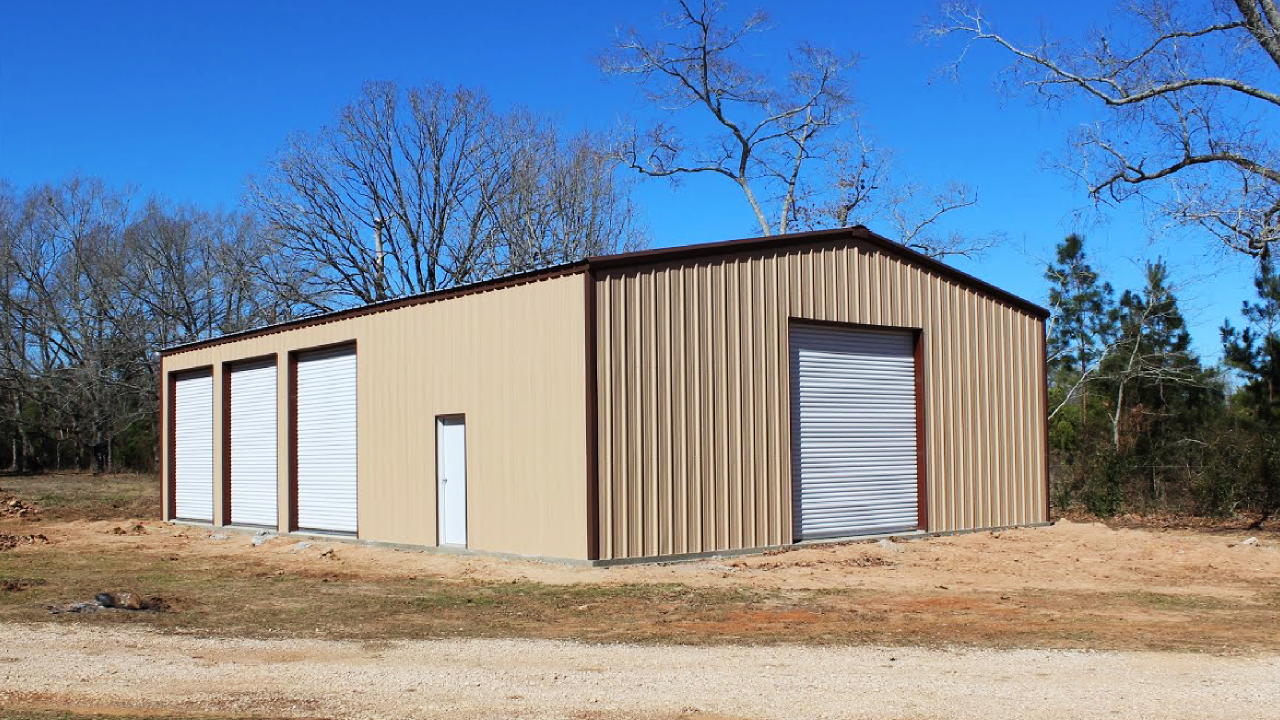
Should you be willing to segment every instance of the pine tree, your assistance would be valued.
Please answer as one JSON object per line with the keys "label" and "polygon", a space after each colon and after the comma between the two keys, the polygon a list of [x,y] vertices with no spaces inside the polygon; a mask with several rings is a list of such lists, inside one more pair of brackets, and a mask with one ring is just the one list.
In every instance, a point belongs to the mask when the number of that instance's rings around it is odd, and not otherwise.
{"label": "pine tree", "polygon": [[1118,335],[1113,351],[1102,363],[1101,374],[1108,391],[1111,406],[1113,447],[1120,448],[1122,429],[1127,422],[1139,433],[1158,436],[1173,430],[1167,421],[1174,416],[1185,416],[1209,398],[1202,391],[1212,385],[1198,359],[1190,350],[1190,336],[1173,290],[1169,285],[1167,265],[1160,259],[1146,266],[1146,286],[1140,291],[1125,291],[1120,300],[1117,313]]}
{"label": "pine tree", "polygon": [[1055,385],[1066,390],[1060,401],[1065,404],[1078,393],[1081,400],[1081,424],[1087,424],[1088,398],[1088,381],[1106,352],[1114,330],[1113,289],[1109,283],[1099,281],[1099,275],[1089,264],[1082,235],[1071,234],[1056,247],[1056,263],[1047,267],[1045,276],[1050,282],[1049,300],[1055,314],[1047,344],[1049,370]]}
{"label": "pine tree", "polygon": [[1280,277],[1269,260],[1263,260],[1253,282],[1261,302],[1243,302],[1242,314],[1250,325],[1239,332],[1226,321],[1221,330],[1224,347],[1224,358],[1227,364],[1241,372],[1246,378],[1245,394],[1258,417],[1269,425],[1280,418]]}
{"label": "pine tree", "polygon": [[1242,401],[1243,426],[1253,434],[1248,450],[1244,455],[1257,457],[1245,469],[1247,493],[1255,498],[1253,504],[1263,510],[1263,516],[1254,525],[1259,526],[1280,508],[1280,278],[1269,259],[1264,259],[1259,267],[1254,283],[1260,302],[1243,302],[1242,312],[1249,325],[1239,332],[1227,321],[1221,329],[1225,362],[1242,373],[1247,382],[1237,395]]}

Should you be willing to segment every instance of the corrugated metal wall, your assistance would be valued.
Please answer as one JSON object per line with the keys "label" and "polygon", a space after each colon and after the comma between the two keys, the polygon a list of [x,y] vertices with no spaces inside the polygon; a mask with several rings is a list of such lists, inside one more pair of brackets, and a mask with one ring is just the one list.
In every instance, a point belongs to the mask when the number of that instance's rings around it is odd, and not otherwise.
{"label": "corrugated metal wall", "polygon": [[[357,353],[358,513],[359,537],[372,540],[425,545],[436,544],[435,416],[465,412],[468,450],[468,546],[473,549],[564,558],[586,559],[586,401],[584,276],[580,272],[495,290],[306,326],[165,355],[164,373],[212,365],[215,387],[221,389],[228,362],[275,354],[280,370],[278,408],[280,525],[288,524],[288,352],[355,340]],[[215,478],[222,483],[224,458],[223,403],[214,402]],[[223,503],[215,502],[215,524],[223,523]]]}
{"label": "corrugated metal wall", "polygon": [[1042,321],[1022,310],[860,241],[838,241],[788,249],[601,271],[597,275],[598,456],[601,559],[618,559],[768,546],[791,543],[788,324],[794,318],[923,329],[929,530],[941,532],[1046,521]]}

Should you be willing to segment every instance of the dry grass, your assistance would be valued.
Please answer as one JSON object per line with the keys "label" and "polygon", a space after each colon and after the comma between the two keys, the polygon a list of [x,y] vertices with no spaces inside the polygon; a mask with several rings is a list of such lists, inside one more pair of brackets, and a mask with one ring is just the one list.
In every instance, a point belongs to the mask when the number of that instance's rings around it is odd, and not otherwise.
{"label": "dry grass", "polygon": [[[1269,629],[1280,625],[1280,587],[1275,537],[1267,535],[1262,546],[1236,547],[1220,537],[1074,525],[1001,535],[976,535],[905,543],[901,548],[860,545],[805,549],[767,556],[656,567],[590,569],[412,553],[335,543],[303,548],[285,537],[255,549],[243,534],[215,541],[206,530],[159,523],[155,479],[65,477],[5,478],[2,488],[37,506],[21,518],[3,517],[4,534],[46,534],[50,543],[5,550],[0,571],[0,621],[119,624],[222,636],[355,638],[526,637],[683,644],[756,643],[843,643],[1239,651],[1276,650],[1280,641]],[[125,590],[164,599],[167,611],[50,615],[47,606],[91,599],[97,592]]]}

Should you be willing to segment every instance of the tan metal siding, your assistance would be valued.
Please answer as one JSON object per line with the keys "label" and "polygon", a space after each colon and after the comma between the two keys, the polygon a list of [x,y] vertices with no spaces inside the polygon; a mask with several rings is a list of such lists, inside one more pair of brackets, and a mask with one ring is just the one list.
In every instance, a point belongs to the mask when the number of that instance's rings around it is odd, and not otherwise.
{"label": "tan metal siding", "polygon": [[615,559],[757,547],[792,543],[787,324],[794,318],[923,329],[928,530],[947,531],[1043,522],[1045,518],[1044,417],[1041,320],[1016,307],[862,241],[831,241],[808,246],[597,272],[598,457],[601,559]]}
{"label": "tan metal siding", "polygon": [[[468,544],[471,549],[575,559],[586,559],[586,398],[584,329],[586,318],[581,272],[490,291],[296,328],[166,355],[163,365],[165,373],[212,364],[219,388],[228,362],[275,353],[282,374],[278,383],[280,526],[288,525],[288,352],[355,340],[358,359],[358,520],[361,539],[425,545],[436,544],[435,417],[442,414],[466,413],[468,438]],[[222,478],[222,434],[215,434],[215,477]],[[215,523],[223,522],[223,508],[217,503]],[[220,428],[222,406],[217,403],[215,420]]]}

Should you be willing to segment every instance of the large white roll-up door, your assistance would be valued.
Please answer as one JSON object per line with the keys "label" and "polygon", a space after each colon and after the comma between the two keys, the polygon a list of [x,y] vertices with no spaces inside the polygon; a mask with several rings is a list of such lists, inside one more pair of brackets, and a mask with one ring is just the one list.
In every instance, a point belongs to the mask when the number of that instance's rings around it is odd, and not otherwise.
{"label": "large white roll-up door", "polygon": [[214,431],[213,410],[214,397],[212,373],[176,379],[174,386],[174,415],[171,419],[174,435],[174,456],[171,461],[174,468],[174,506],[176,518],[211,523],[213,519],[214,487]]}
{"label": "large white roll-up door", "polygon": [[277,404],[277,369],[274,361],[232,367],[230,375],[230,487],[231,496],[230,523],[278,527]]}
{"label": "large white roll-up door", "polygon": [[790,329],[790,357],[793,449],[792,453],[794,533],[797,539],[827,538],[916,529],[918,521],[916,419],[913,338],[909,332],[864,330],[796,323]]}
{"label": "large white roll-up door", "polygon": [[357,437],[356,354],[352,348],[300,354],[297,365],[297,445],[297,525],[301,529],[348,533],[357,533]]}

